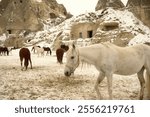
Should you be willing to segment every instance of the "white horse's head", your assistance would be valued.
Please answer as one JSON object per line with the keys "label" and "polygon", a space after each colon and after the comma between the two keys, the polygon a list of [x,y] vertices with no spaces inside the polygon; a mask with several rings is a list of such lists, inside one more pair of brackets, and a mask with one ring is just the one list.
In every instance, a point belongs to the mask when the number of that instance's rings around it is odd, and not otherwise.
{"label": "white horse's head", "polygon": [[71,47],[70,45],[68,52],[67,50],[66,59],[67,59],[66,62],[65,68],[64,72],[65,76],[70,76],[73,72],[74,74],[75,69],[79,66],[79,52],[77,48],[76,48],[74,44],[73,43]]}

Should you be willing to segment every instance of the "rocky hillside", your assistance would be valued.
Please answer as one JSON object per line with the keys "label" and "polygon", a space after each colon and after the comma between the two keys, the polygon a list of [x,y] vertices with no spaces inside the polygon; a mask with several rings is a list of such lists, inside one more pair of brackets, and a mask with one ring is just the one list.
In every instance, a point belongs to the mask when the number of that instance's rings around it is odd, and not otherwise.
{"label": "rocky hillside", "polygon": [[144,24],[150,27],[150,1],[148,0],[128,0],[127,7],[130,11],[134,13],[134,15],[142,21],[144,22]]}
{"label": "rocky hillside", "polygon": [[81,46],[89,45],[90,44],[104,42],[108,41],[117,45],[122,46],[133,45],[138,43],[142,43],[146,41],[150,41],[150,29],[146,26],[139,20],[132,13],[127,10],[115,10],[111,8],[107,8],[107,9],[89,13],[78,15],[80,16],[73,17],[69,19],[54,27],[52,27],[43,31],[39,31],[38,33],[32,33],[26,37],[32,39],[26,44],[33,44],[39,42],[52,44],[54,48],[57,48],[61,42],[68,44],[71,40],[76,40],[77,44]]}
{"label": "rocky hillside", "polygon": [[107,7],[120,8],[126,7],[124,5],[121,1],[122,0],[98,0],[98,2],[95,9],[97,11],[103,9],[105,9]]}
{"label": "rocky hillside", "polygon": [[[23,41],[19,38],[6,40],[4,44],[4,45],[9,46],[12,44],[11,46],[15,46],[20,47],[23,45],[27,45],[29,46],[35,44],[40,44],[41,46],[50,45],[55,49],[59,47],[61,43],[66,43],[67,45],[70,41],[75,40],[79,46],[85,46],[91,44],[105,42],[109,41],[110,42],[120,46],[135,45],[133,44],[142,43],[148,41],[150,42],[150,29],[146,26],[138,19],[134,16],[134,14],[127,9],[123,8],[120,9],[120,7],[116,9],[116,7],[106,7],[94,12],[91,12],[77,16],[75,16],[71,18],[64,21],[62,19],[64,18],[60,17],[55,18],[56,15],[52,14],[51,15],[52,17],[47,19],[45,15],[45,20],[43,16],[43,18],[41,23],[43,26],[42,30],[34,32],[23,32],[19,34],[24,36],[23,37]],[[4,41],[5,35],[3,35],[2,38]],[[35,0],[31,2],[35,3]],[[66,16],[64,15],[60,15],[64,17]],[[41,17],[40,14],[39,17]]]}
{"label": "rocky hillside", "polygon": [[66,9],[65,8],[62,4],[59,4],[55,1],[57,0],[2,0],[0,3],[0,34],[5,33],[14,34],[18,34],[23,31],[26,32],[38,31],[43,29],[43,23],[45,23],[45,20],[49,19],[50,20],[54,22],[54,20],[58,18],[61,20],[60,22],[64,21],[66,19],[67,13]]}

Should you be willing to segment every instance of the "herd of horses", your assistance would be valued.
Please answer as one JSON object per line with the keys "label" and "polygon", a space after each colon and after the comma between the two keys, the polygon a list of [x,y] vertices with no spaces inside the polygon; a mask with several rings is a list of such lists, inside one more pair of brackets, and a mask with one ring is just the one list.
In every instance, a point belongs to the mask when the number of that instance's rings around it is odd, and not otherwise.
{"label": "herd of horses", "polygon": [[[133,46],[125,47],[120,47],[110,43],[99,43],[101,44],[96,44],[84,47],[76,47],[73,43],[71,46],[61,45],[61,47],[56,50],[57,61],[61,64],[62,64],[63,56],[66,51],[66,62],[64,71],[64,75],[68,77],[72,75],[81,62],[86,63],[94,65],[99,72],[99,75],[95,84],[95,90],[99,99],[102,99],[102,96],[98,87],[105,77],[107,78],[108,90],[109,95],[109,99],[113,99],[112,90],[113,90],[112,86],[113,86],[112,80],[113,78],[113,74],[126,75],[131,75],[137,73],[137,76],[140,83],[140,94],[139,99],[143,99],[144,95],[144,90],[145,86],[147,87],[148,95],[147,97],[150,98],[150,43],[138,44]],[[27,71],[27,69],[30,61],[31,69],[32,67],[31,54],[29,49],[27,48],[21,48],[19,52],[20,59],[21,63],[21,66],[23,66],[22,63],[24,58],[24,66]],[[52,52],[49,48],[43,48],[36,46],[32,47],[32,51],[43,54],[43,51],[47,51],[47,55],[49,52],[51,56]],[[4,48],[0,48],[0,53],[5,53],[5,51],[7,52],[7,48],[6,50]],[[146,82],[144,77],[144,76],[146,76]]]}
{"label": "herd of horses", "polygon": [[[22,70],[25,66],[25,70],[27,70],[29,63],[29,61],[32,69],[32,67],[31,54],[29,49],[24,47],[25,48],[21,48],[19,52],[20,59]],[[51,56],[52,52],[50,48],[51,47],[43,47],[37,46],[33,46],[31,50],[32,51],[35,53],[37,53],[39,57],[40,55],[43,56],[44,56],[44,55],[45,50],[47,55],[50,54]],[[65,52],[69,49],[69,47],[63,44],[56,50],[56,52],[57,62],[61,64],[64,62],[62,62],[63,60],[63,56]],[[24,59],[24,67],[23,67],[22,63]]]}
{"label": "herd of horses", "polygon": [[39,57],[40,53],[43,57],[44,53],[44,51],[48,52],[46,53],[47,55],[50,54],[51,56],[52,52],[50,48],[51,47],[43,47],[37,46],[33,46],[31,52],[32,50],[35,54],[35,50],[37,53]]}
{"label": "herd of horses", "polygon": [[[29,61],[32,69],[32,66],[31,53],[29,49],[25,47],[24,47],[20,49],[19,54],[21,65],[22,69],[25,67],[25,70],[27,70],[29,63]],[[47,56],[49,54],[50,56],[52,53],[52,49],[51,51],[50,47],[43,47],[37,46],[33,46],[31,50],[32,51],[34,52],[32,53],[37,53],[39,57],[40,55],[43,56],[44,56],[44,53],[45,51]],[[61,48],[56,49],[56,52],[57,62],[61,64],[63,63],[63,56],[64,54],[69,48],[67,45],[63,44],[59,47]],[[11,47],[0,46],[0,56],[5,55],[3,56],[8,56],[10,52],[13,48]],[[23,66],[23,59],[24,61],[24,67]]]}

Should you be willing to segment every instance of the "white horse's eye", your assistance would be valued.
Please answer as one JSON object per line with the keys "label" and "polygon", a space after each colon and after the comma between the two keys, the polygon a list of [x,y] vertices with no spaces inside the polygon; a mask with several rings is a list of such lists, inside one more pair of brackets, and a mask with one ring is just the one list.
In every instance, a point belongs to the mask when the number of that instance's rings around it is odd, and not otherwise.
{"label": "white horse's eye", "polygon": [[74,59],[74,56],[71,56],[71,59]]}

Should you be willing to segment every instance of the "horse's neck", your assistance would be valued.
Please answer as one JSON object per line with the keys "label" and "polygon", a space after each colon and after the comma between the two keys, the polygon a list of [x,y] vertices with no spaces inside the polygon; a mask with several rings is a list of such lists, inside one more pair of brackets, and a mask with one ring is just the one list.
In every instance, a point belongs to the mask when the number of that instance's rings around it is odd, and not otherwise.
{"label": "horse's neck", "polygon": [[95,62],[95,56],[94,58],[95,54],[95,53],[92,49],[88,48],[79,48],[79,58],[81,62],[85,62],[89,64],[93,64],[94,66]]}

